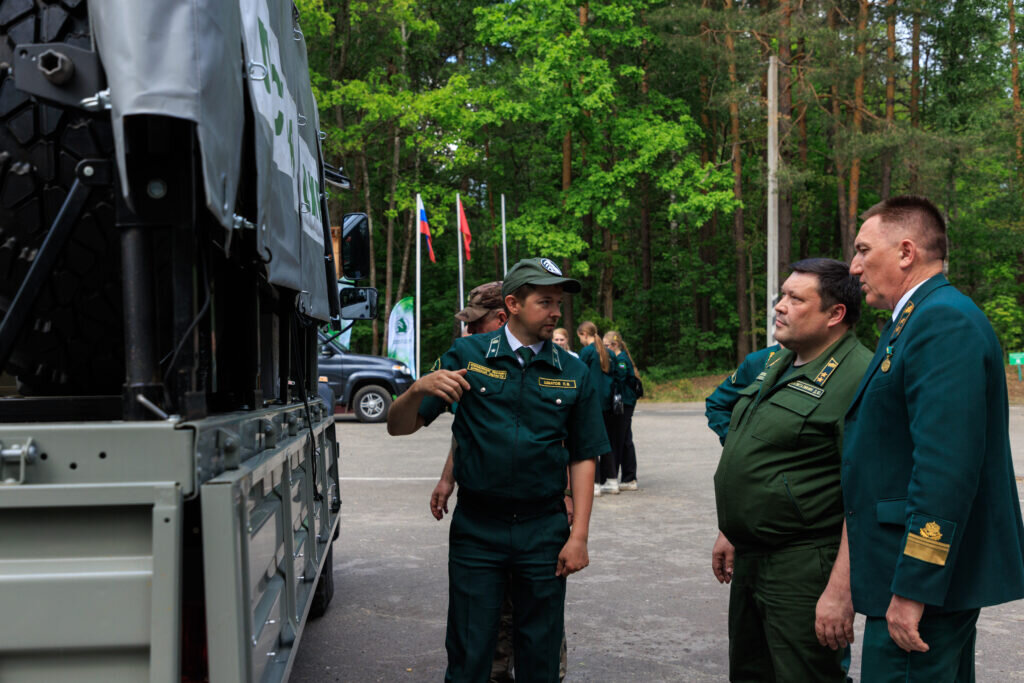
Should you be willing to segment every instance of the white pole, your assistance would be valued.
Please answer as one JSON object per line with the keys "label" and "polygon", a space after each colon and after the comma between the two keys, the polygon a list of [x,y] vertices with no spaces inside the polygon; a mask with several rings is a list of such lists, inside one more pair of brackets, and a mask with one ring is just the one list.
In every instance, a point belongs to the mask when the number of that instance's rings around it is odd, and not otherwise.
{"label": "white pole", "polygon": [[417,192],[416,199],[416,209],[417,213],[415,226],[416,234],[416,254],[415,258],[416,266],[415,299],[415,346],[413,375],[414,379],[418,379],[421,366],[421,254],[422,235],[420,231],[420,225],[422,206],[421,196]]}
{"label": "white pole", "polygon": [[[461,210],[461,200],[458,192],[456,195],[456,223],[455,221],[458,243],[458,262],[459,266],[458,299],[458,303],[456,311],[460,310],[465,306],[464,287],[463,256],[463,247],[460,220]],[[465,322],[460,323],[460,332],[465,333]]]}
{"label": "white pole", "polygon": [[505,196],[502,192],[501,197],[501,209],[502,231],[503,276],[508,273],[507,256],[507,242],[506,225],[505,202]]}
{"label": "white pole", "polygon": [[775,344],[774,329],[774,308],[779,287],[778,238],[778,180],[777,176],[779,159],[778,122],[778,60],[776,56],[770,56],[767,90],[768,94],[768,145],[767,249],[766,346]]}

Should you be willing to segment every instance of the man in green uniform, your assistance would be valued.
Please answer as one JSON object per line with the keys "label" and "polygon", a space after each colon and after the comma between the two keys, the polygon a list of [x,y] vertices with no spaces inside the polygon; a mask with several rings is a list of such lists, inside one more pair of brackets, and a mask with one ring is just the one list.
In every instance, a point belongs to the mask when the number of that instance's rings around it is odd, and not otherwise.
{"label": "man in green uniform", "polygon": [[[831,571],[840,546],[843,521],[840,475],[843,417],[871,356],[850,330],[860,316],[860,292],[844,263],[829,259],[809,259],[792,264],[793,274],[784,282],[775,312],[776,338],[784,348],[771,354],[754,383],[740,391],[714,482],[720,533],[712,554],[712,569],[720,582],[731,583],[729,617],[730,681],[846,682],[843,659],[852,635],[853,612],[846,575]],[[829,636],[820,642],[816,634],[819,630]]]}
{"label": "man in green uniform", "polygon": [[1008,408],[1003,353],[991,326],[979,307],[949,284],[942,272],[947,249],[945,222],[935,206],[922,197],[893,197],[866,211],[858,234],[850,272],[859,276],[869,305],[894,312],[847,414],[843,461],[843,487],[853,599],[856,610],[867,615],[863,646],[862,679],[874,683],[921,681],[936,683],[974,681],[974,646],[979,608],[1024,597],[1024,535],[1008,437]]}
{"label": "man in green uniform", "polygon": [[[409,434],[430,423],[454,401],[459,403],[452,429],[457,446],[454,456],[454,478],[459,484],[458,503],[451,519],[449,556],[448,667],[445,680],[485,682],[490,672],[505,585],[509,581],[513,600],[516,681],[557,682],[564,613],[565,577],[588,566],[587,543],[595,457],[609,451],[596,393],[586,366],[550,342],[560,311],[562,291],[579,292],[579,282],[565,277],[550,259],[524,259],[508,272],[502,287],[509,323],[494,333],[461,338],[439,360],[434,371],[421,378],[391,406],[388,419],[389,434]],[[570,531],[563,502],[568,465],[574,498],[574,521]]]}

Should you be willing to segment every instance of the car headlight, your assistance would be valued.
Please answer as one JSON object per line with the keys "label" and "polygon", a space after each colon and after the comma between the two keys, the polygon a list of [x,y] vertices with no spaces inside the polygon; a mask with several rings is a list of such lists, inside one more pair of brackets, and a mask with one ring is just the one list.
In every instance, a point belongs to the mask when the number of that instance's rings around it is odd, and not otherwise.
{"label": "car headlight", "polygon": [[405,375],[411,375],[411,370],[408,365],[402,364],[394,364],[392,367],[393,371],[395,371]]}

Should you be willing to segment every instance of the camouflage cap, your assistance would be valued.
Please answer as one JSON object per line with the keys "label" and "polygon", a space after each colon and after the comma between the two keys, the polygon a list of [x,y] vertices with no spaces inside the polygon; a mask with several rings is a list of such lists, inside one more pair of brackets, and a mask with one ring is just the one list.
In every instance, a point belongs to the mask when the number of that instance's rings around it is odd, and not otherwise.
{"label": "camouflage cap", "polygon": [[470,291],[468,305],[453,316],[460,321],[470,323],[480,319],[493,310],[503,310],[502,281],[494,281],[476,287]]}
{"label": "camouflage cap", "polygon": [[502,288],[502,295],[512,294],[520,287],[527,284],[536,286],[561,285],[564,291],[570,293],[577,293],[582,290],[579,281],[563,276],[562,272],[552,260],[547,258],[530,258],[521,260],[510,269],[506,275]]}

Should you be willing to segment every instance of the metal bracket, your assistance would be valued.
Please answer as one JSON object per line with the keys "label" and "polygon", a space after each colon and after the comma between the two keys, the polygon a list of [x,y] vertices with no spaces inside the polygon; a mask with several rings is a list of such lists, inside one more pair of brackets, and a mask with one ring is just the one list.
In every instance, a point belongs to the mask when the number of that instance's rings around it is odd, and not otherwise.
{"label": "metal bracket", "polygon": [[84,159],[76,167],[76,178],[66,198],[38,250],[35,258],[0,323],[0,367],[5,366],[38,296],[72,230],[78,221],[88,201],[92,188],[107,186],[113,182],[113,168],[110,160]]}
{"label": "metal bracket", "polygon": [[[25,482],[27,465],[35,463],[38,459],[39,451],[31,437],[23,444],[5,447],[0,443],[0,486],[7,486],[20,485]],[[10,476],[7,471],[12,468],[16,468],[18,472],[17,478]]]}
{"label": "metal bracket", "polygon": [[89,109],[85,101],[103,91],[105,78],[100,60],[96,52],[63,43],[42,43],[38,44],[19,44],[15,50],[13,68],[16,88],[24,92],[65,106]]}

